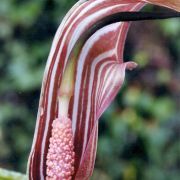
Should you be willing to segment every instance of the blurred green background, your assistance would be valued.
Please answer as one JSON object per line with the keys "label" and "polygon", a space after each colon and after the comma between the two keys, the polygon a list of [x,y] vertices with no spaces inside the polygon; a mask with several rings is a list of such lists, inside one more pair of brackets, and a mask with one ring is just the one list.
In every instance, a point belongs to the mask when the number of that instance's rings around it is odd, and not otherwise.
{"label": "blurred green background", "polygon": [[[169,20],[136,22],[132,24],[129,32],[125,50],[125,60],[135,60],[140,65],[137,69],[131,72],[127,72],[126,81],[122,89],[110,107],[104,114],[100,120],[98,150],[94,174],[92,179],[113,180],[178,180],[180,176],[180,78],[180,23],[177,18]],[[43,73],[53,37],[58,26],[67,10],[76,2],[74,0],[2,0],[0,2],[0,167],[11,169],[25,173],[28,155],[30,150],[33,136],[39,97],[42,78]],[[152,6],[148,6],[147,9],[157,11],[162,10],[162,8]]]}

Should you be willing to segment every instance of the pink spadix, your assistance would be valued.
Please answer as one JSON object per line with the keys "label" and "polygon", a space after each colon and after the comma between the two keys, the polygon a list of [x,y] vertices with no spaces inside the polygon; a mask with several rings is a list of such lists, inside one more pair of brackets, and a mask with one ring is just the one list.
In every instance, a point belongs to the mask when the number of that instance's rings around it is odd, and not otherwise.
{"label": "pink spadix", "polygon": [[66,117],[62,116],[60,116],[60,117],[54,120],[52,126],[52,135],[50,139],[50,142],[47,157],[47,163],[46,161],[47,169],[47,173],[46,180],[69,180],[71,179],[74,172],[74,158],[75,158],[73,141],[72,130],[72,124],[70,119]]}

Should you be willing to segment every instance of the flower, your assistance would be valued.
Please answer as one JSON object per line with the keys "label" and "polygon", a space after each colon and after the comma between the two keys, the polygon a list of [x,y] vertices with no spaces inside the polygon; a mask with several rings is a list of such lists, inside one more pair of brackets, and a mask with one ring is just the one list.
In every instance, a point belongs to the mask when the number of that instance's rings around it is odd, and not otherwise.
{"label": "flower", "polygon": [[[50,178],[54,176],[58,177],[64,173],[67,178],[73,179],[86,180],[92,175],[95,161],[98,135],[98,120],[101,115],[110,104],[120,89],[124,80],[126,69],[132,69],[136,67],[135,62],[123,62],[123,50],[127,32],[129,27],[129,22],[118,22],[118,20],[111,18],[113,14],[125,11],[137,11],[145,5],[145,1],[135,0],[88,0],[79,0],[67,14],[63,20],[56,33],[48,59],[43,80],[35,133],[31,153],[29,158],[28,171],[30,180]],[[56,134],[55,132],[60,131],[65,132],[66,130],[69,132],[68,137],[70,142],[73,140],[73,147],[70,143],[67,148],[67,154],[69,158],[68,163],[67,174],[64,170],[64,166],[59,165],[59,163],[66,164],[63,156],[55,151],[57,147],[61,148],[57,151],[61,151],[64,148],[58,140],[64,141],[66,133],[61,138],[61,132]],[[58,168],[55,174],[53,168]],[[68,125],[66,125],[64,119],[67,120]],[[157,0],[154,4],[160,4]],[[66,127],[60,130],[61,126]],[[162,5],[168,6],[168,3]],[[54,167],[53,163],[58,165]],[[69,126],[71,123],[71,129]]]}

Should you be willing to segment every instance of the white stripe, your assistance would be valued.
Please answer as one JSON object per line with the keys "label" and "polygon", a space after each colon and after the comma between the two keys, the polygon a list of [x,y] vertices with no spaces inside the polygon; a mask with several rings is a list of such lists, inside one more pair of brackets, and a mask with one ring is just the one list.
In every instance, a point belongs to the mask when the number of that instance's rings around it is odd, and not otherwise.
{"label": "white stripe", "polygon": [[[101,37],[102,33],[102,31],[104,31],[103,33],[105,34],[111,31],[114,31],[114,28],[118,28],[118,23],[113,25],[115,26],[114,27],[108,26],[96,32],[96,34],[89,39],[84,46],[80,55],[79,60],[77,66],[76,82],[75,85],[74,100],[73,111],[72,120],[73,118],[72,125],[73,133],[74,135],[75,131],[77,119],[76,119],[78,111],[78,101],[80,93],[80,89],[82,78],[82,74],[85,61],[90,49],[93,47],[94,43],[98,41]],[[102,58],[104,58],[106,54],[104,52]]]}
{"label": "white stripe", "polygon": [[72,49],[80,36],[89,24],[95,19],[96,19],[101,16],[108,13],[110,11],[111,11],[116,8],[119,7],[124,6],[122,5],[113,5],[115,6],[108,7],[98,11],[87,17],[82,21],[78,24],[78,26],[74,31],[72,35],[72,38],[68,46],[67,57],[66,56],[66,60],[68,56],[69,58],[69,55]]}
{"label": "white stripe", "polygon": [[49,69],[52,59],[53,56],[55,52],[57,44],[58,44],[59,38],[59,36],[60,38],[62,34],[64,29],[67,25],[71,19],[70,17],[74,15],[79,9],[82,6],[79,6],[87,0],[81,0],[77,2],[68,12],[63,19],[57,30],[55,35],[53,41],[50,52],[48,58],[45,69],[45,71],[46,73]]}
{"label": "white stripe", "polygon": [[[64,26],[66,21],[67,21],[71,14],[72,16],[77,10],[76,8],[81,4],[87,0],[81,0],[75,4],[66,15],[64,18],[62,22],[58,28],[58,29],[53,40],[53,42],[51,48],[46,65],[45,69],[44,74],[42,85],[41,93],[40,95],[41,99],[40,98],[39,106],[40,106],[38,111],[37,120],[35,128],[34,136],[31,149],[30,155],[29,159],[30,158],[32,157],[33,160],[33,155],[33,153],[32,155],[34,149],[37,137],[38,130],[40,118],[40,113],[41,105],[42,105],[41,101],[43,99],[43,95],[45,83],[47,79],[47,74],[48,74],[47,72],[49,69],[52,59],[53,56],[58,42],[60,36],[61,36],[63,29]],[[46,97],[45,95],[44,98]],[[30,162],[30,159],[29,160]],[[28,163],[29,165],[29,162]]]}
{"label": "white stripe", "polygon": [[[102,99],[105,93],[108,93],[106,92],[108,88],[110,83],[112,83],[111,80],[112,79],[114,78],[114,74],[113,71],[114,71],[113,67],[114,63],[112,66],[112,62],[110,62],[111,66],[109,67],[108,68],[103,79],[103,83],[102,90],[100,94],[99,105],[98,103],[100,109]],[[114,84],[111,84],[111,88],[113,85]],[[112,71],[111,72],[111,73],[108,72]],[[101,73],[100,76],[102,76]]]}
{"label": "white stripe", "polygon": [[[101,37],[103,31],[103,35],[109,32],[114,31],[118,28],[119,28],[120,23],[118,23],[111,25],[107,26],[96,32],[96,34],[90,38],[84,46],[78,62],[77,72],[76,76],[75,93],[74,103],[73,110],[73,126],[72,124],[73,129],[73,133],[75,133],[75,129],[77,120],[78,107],[77,105],[80,94],[79,95],[80,91],[79,91],[81,84],[82,78],[82,74],[85,61],[90,49],[91,49],[95,42],[97,42]],[[85,150],[85,146],[87,142],[87,137],[89,120],[91,103],[92,90],[94,78],[94,73],[96,66],[100,61],[109,56],[112,56],[114,52],[114,49],[103,53],[93,60],[92,67],[91,65],[90,81],[88,95],[88,102],[86,112],[86,118],[85,123],[86,121],[85,128],[85,132],[83,144],[83,151]],[[108,62],[106,62],[103,66],[106,64],[110,63]],[[101,69],[100,72],[101,74]]]}
{"label": "white stripe", "polygon": [[[46,123],[44,131],[44,133],[42,141],[41,154],[40,171],[41,176],[43,177],[43,170],[42,172],[43,166],[43,155],[45,147],[45,143],[47,135],[48,129],[50,118],[50,111],[52,99],[52,97],[54,86],[54,82],[56,73],[58,66],[59,59],[58,59],[60,55],[64,44],[62,42],[61,45],[61,50],[59,50],[57,56],[54,66],[52,70],[52,75],[50,81],[50,87],[48,97],[48,101],[47,114]],[[75,14],[75,11],[76,13],[78,9],[76,9],[71,15],[72,10],[73,10],[83,2],[84,1],[80,2],[76,2],[78,3],[74,5],[71,11],[65,17],[63,21],[59,27],[55,36],[53,43],[48,60],[46,67],[48,71],[49,69],[49,68],[55,48],[56,48],[59,38],[60,37],[62,33],[64,28],[62,27],[66,24],[65,23],[69,16]],[[65,40],[65,37],[64,38]]]}
{"label": "white stripe", "polygon": [[[123,80],[122,76],[123,77],[125,76],[119,72],[119,68],[115,68],[117,69],[113,69],[111,76],[108,78],[110,80],[106,80],[109,81],[109,83],[107,81],[107,87],[108,85],[110,88],[108,90],[108,92],[107,90],[105,94],[105,91],[103,95],[102,93],[101,103],[100,106],[101,108],[106,100],[106,97],[109,97],[113,90],[116,84],[117,85],[119,81],[120,83],[122,78]],[[116,67],[120,65],[116,64],[115,64],[113,68],[116,66]],[[111,84],[110,86],[109,85],[110,82]],[[121,79],[119,79],[120,77]]]}

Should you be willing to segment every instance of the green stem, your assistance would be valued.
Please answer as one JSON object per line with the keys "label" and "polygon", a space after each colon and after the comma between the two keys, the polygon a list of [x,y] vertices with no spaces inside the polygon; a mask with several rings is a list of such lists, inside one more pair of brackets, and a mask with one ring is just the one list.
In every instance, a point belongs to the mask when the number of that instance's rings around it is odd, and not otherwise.
{"label": "green stem", "polygon": [[28,180],[27,176],[23,174],[17,172],[11,171],[4,169],[0,168],[0,180]]}

